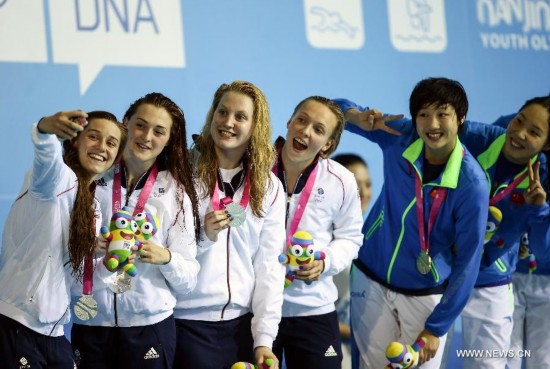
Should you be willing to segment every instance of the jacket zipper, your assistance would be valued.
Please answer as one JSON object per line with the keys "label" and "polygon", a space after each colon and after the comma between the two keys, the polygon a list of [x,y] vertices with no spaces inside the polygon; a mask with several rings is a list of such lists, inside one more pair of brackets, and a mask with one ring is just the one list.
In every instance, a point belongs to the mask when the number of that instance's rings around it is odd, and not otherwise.
{"label": "jacket zipper", "polygon": [[227,308],[231,301],[231,297],[230,276],[230,247],[229,249],[230,234],[231,228],[228,228],[228,230],[226,242],[226,253],[227,257],[226,266],[226,277],[228,292],[228,300],[227,302],[222,309],[221,316],[221,320],[224,320],[224,315],[226,307]]}
{"label": "jacket zipper", "polygon": [[300,173],[297,179],[291,194],[289,196],[288,191],[288,185],[286,177],[286,173],[287,172],[283,171],[283,175],[284,185],[286,193],[287,198],[286,205],[286,212],[285,225],[288,221],[289,217],[289,209],[292,196],[295,192],[298,184],[302,175],[302,173]]}
{"label": "jacket zipper", "polygon": [[115,323],[115,327],[118,327],[118,320],[117,303],[117,293],[114,293],[114,313]]}
{"label": "jacket zipper", "polygon": [[[144,172],[136,182],[132,188],[129,187],[128,178],[125,167],[123,166],[126,182],[125,207],[126,206],[128,206],[128,203],[131,196],[137,187],[140,182],[144,177],[147,173],[148,171]],[[115,327],[118,327],[118,321],[117,300],[117,293],[114,293],[114,309]]]}

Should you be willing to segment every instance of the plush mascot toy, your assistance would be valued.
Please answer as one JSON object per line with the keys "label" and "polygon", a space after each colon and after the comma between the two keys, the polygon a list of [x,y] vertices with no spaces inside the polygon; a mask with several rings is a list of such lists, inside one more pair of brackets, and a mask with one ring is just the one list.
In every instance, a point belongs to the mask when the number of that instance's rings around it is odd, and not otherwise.
{"label": "plush mascot toy", "polygon": [[232,365],[230,369],[267,369],[271,368],[273,364],[273,360],[268,358],[265,361],[262,365],[261,368],[257,366],[250,363],[244,362],[238,362]]}
{"label": "plush mascot toy", "polygon": [[485,239],[484,243],[487,244],[491,239],[498,229],[502,220],[502,213],[497,207],[493,206],[489,206],[489,214],[486,228]]}
{"label": "plush mascot toy", "polygon": [[[286,288],[291,285],[295,278],[295,271],[299,269],[301,266],[310,264],[315,260],[325,260],[325,253],[321,251],[315,251],[312,235],[305,231],[298,231],[291,237],[286,254],[280,254],[278,258],[280,263],[288,265],[288,270],[285,279],[284,287]],[[311,281],[307,281],[306,284],[311,284]]]}
{"label": "plush mascot toy", "polygon": [[386,356],[390,363],[385,367],[388,369],[395,369],[416,368],[418,363],[419,357],[419,353],[420,349],[424,347],[426,343],[426,339],[424,337],[420,337],[413,345],[405,345],[401,343],[397,342],[391,342],[388,346],[386,350]]}
{"label": "plush mascot toy", "polygon": [[133,218],[137,225],[137,229],[135,233],[136,238],[141,242],[149,239],[155,235],[159,227],[159,221],[157,217],[149,213],[142,212],[137,214]]}
{"label": "plush mascot toy", "polygon": [[521,236],[520,241],[519,255],[519,259],[523,260],[524,259],[528,259],[527,262],[528,263],[529,273],[533,273],[536,270],[537,266],[537,262],[534,254],[532,254],[529,244],[528,234],[526,233]]}
{"label": "plush mascot toy", "polygon": [[120,266],[127,274],[133,277],[137,274],[135,265],[126,261],[132,252],[131,247],[135,245],[141,248],[141,244],[135,236],[138,227],[133,218],[132,214],[127,207],[124,207],[112,215],[110,224],[108,228],[104,226],[101,229],[102,236],[109,241],[108,250],[108,260],[107,264],[111,269],[115,269]]}

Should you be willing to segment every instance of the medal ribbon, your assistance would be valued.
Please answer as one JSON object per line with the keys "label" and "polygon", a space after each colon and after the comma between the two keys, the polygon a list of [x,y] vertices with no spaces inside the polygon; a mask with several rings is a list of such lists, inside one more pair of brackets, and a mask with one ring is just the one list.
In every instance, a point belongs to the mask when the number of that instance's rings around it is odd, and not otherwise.
{"label": "medal ribbon", "polygon": [[[293,217],[291,222],[290,227],[287,233],[285,249],[287,249],[290,242],[291,236],[295,233],[302,218],[308,201],[310,197],[317,174],[318,170],[318,163],[316,163],[314,168],[310,174],[304,187],[300,195],[300,198]],[[272,170],[275,175],[277,175],[279,170],[279,161],[275,165]],[[280,157],[279,155],[279,160],[282,160]]]}
{"label": "medal ribbon", "polygon": [[92,295],[93,287],[93,261],[91,257],[86,257],[84,261],[84,266],[83,285],[82,294],[85,295]]}
{"label": "medal ribbon", "polygon": [[494,206],[499,202],[511,192],[525,179],[528,174],[528,170],[527,170],[519,176],[503,190],[494,196],[489,200],[489,204],[490,206]]}
{"label": "medal ribbon", "polygon": [[[155,162],[148,178],[139,196],[133,215],[142,212],[158,175],[158,164]],[[115,165],[112,195],[112,210],[113,214],[122,208],[121,179],[121,161],[118,161]],[[91,258],[87,257],[84,262],[83,289],[83,295],[91,295],[93,288],[93,262]]]}
{"label": "medal ribbon", "polygon": [[[225,209],[225,206],[234,201],[228,195],[220,200],[220,193],[218,185],[218,180],[216,179],[214,186],[214,191],[212,199],[212,206],[214,210],[218,210]],[[240,202],[240,206],[245,210],[250,200],[250,177],[248,173],[246,173],[245,180],[245,185],[243,193]]]}
{"label": "medal ribbon", "polygon": [[[157,177],[158,173],[158,165],[156,161],[154,162],[151,172],[148,177],[145,184],[140,193],[136,206],[134,210],[133,215],[135,215],[143,211],[146,203],[149,197]],[[113,182],[112,201],[112,212],[114,213],[122,208],[121,179],[121,163],[120,161],[115,164],[115,169]]]}
{"label": "medal ribbon", "polygon": [[416,206],[418,218],[419,235],[421,250],[428,254],[429,250],[429,238],[434,224],[447,192],[446,188],[439,187],[435,189],[435,195],[430,212],[428,222],[428,229],[426,234],[424,218],[424,209],[422,185],[419,174],[415,171],[415,182],[416,202]]}

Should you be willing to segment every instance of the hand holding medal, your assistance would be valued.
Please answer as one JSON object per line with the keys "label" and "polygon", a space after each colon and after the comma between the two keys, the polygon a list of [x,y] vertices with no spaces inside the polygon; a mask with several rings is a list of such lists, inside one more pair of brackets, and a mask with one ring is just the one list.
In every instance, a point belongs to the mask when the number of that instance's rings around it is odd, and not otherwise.
{"label": "hand holding medal", "polygon": [[233,227],[237,227],[243,224],[246,218],[246,213],[242,206],[233,202],[231,198],[227,197],[221,200],[224,204],[226,209],[228,213],[229,219],[230,219],[229,226]]}
{"label": "hand holding medal", "polygon": [[[212,201],[212,205],[215,211],[209,214],[205,218],[205,225],[210,215],[210,223],[212,223],[213,217],[219,217],[219,210],[224,210],[229,220],[228,225],[232,227],[239,227],[246,221],[246,214],[245,210],[248,205],[250,198],[250,178],[248,173],[245,178],[245,183],[243,193],[239,203],[234,202],[232,198],[228,196],[221,199],[218,188],[218,184],[216,182]],[[207,229],[207,235],[211,240],[215,240],[211,237],[217,238],[217,233],[226,227],[219,223],[223,223],[223,220],[216,219],[219,225],[217,228],[212,226],[210,230],[210,235]]]}

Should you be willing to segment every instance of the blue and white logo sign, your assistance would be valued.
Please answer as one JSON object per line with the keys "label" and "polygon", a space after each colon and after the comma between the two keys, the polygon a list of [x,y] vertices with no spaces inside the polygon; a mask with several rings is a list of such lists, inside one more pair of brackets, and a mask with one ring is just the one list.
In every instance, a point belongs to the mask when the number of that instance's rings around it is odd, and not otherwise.
{"label": "blue and white logo sign", "polygon": [[[185,53],[180,0],[56,0],[48,2],[53,62],[59,64],[77,64],[80,80],[80,93],[84,94],[105,65],[185,68]],[[43,1],[31,0],[0,0],[0,61],[19,62],[47,62],[46,30]]]}
{"label": "blue and white logo sign", "polygon": [[391,42],[395,49],[405,52],[428,52],[439,53],[445,51],[447,44],[447,37],[444,0],[387,0],[388,8]]}
{"label": "blue and white logo sign", "polygon": [[480,40],[483,48],[498,50],[517,50],[550,52],[550,0],[518,0],[514,1],[504,0],[477,0],[476,7],[477,17],[480,27]]}
{"label": "blue and white logo sign", "polygon": [[364,43],[364,33],[362,3],[361,0],[304,0],[304,8],[307,41],[315,48],[334,49],[360,49]]}

